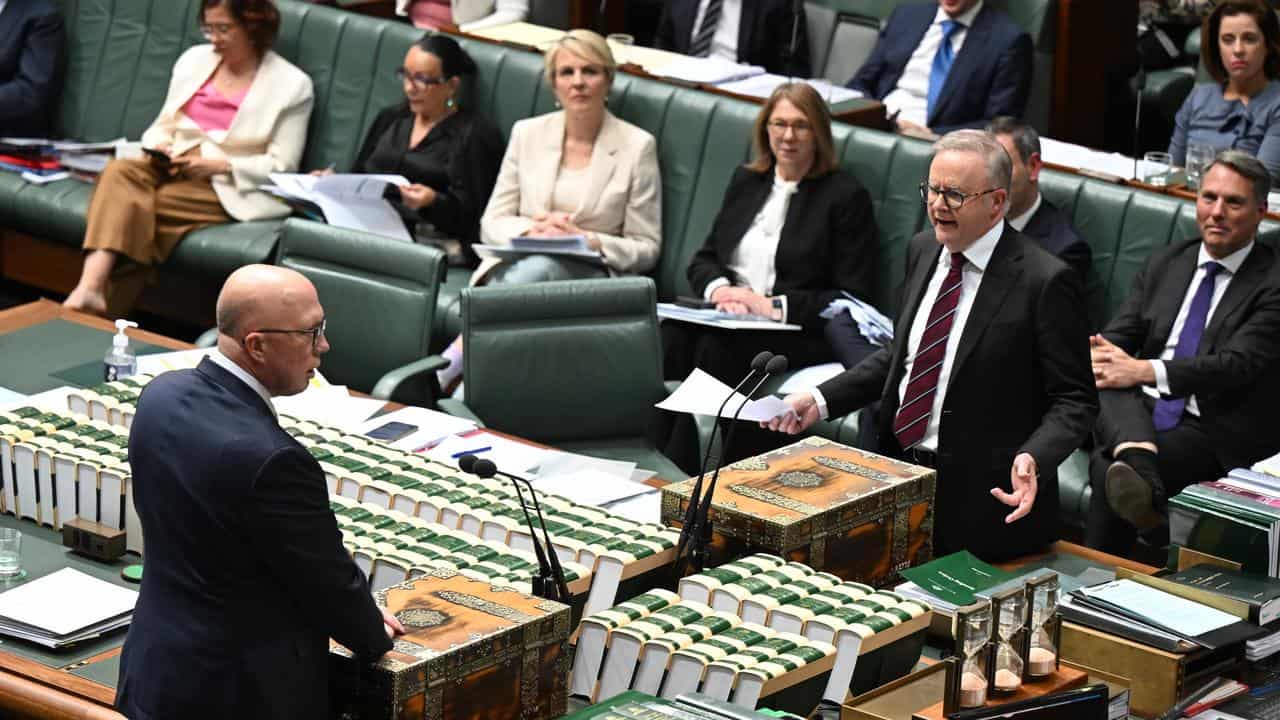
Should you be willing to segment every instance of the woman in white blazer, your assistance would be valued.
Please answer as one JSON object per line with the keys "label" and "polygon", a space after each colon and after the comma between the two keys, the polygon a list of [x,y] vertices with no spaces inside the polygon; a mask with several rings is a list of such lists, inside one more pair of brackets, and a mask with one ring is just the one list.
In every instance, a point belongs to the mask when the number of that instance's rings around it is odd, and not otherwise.
{"label": "woman in white blazer", "polygon": [[204,0],[199,27],[211,43],[188,48],[175,62],[166,99],[157,118],[141,137],[149,157],[111,162],[100,178],[90,205],[84,247],[87,252],[79,281],[63,305],[96,314],[125,311],[142,288],[150,267],[164,260],[187,232],[212,224],[288,216],[289,208],[258,189],[273,172],[296,172],[302,155],[314,99],[310,77],[270,49],[279,29],[279,13],[270,0]]}
{"label": "woman in white blazer", "polygon": [[[505,246],[515,237],[538,238],[581,236],[600,257],[598,262],[535,253],[513,261],[484,260],[472,280],[493,283],[522,283],[648,272],[657,264],[661,246],[661,185],[655,139],[647,132],[613,116],[605,106],[617,66],[606,42],[597,33],[580,29],[571,31],[545,52],[545,77],[562,110],[515,123],[494,190],[480,223],[480,239],[484,245]],[[452,364],[440,373],[441,386],[447,388],[461,373],[462,346],[459,338],[444,352]]]}
{"label": "woman in white blazer", "polygon": [[482,28],[524,21],[529,13],[529,0],[396,0],[396,13],[403,16],[407,15],[416,26],[428,29],[437,29],[445,24],[455,25],[465,32],[471,32]]}

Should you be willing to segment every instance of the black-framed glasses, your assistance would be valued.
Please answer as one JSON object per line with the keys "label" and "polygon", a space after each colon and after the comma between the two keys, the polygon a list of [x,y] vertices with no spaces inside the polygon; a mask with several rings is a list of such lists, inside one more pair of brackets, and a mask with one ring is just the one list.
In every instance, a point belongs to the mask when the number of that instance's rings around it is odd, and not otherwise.
{"label": "black-framed glasses", "polygon": [[327,317],[322,319],[318,325],[308,329],[273,329],[269,328],[259,329],[251,332],[263,333],[286,334],[298,334],[311,335],[311,343],[313,351],[318,352],[319,346],[320,338],[324,336],[327,323]]}
{"label": "black-framed glasses", "polygon": [[930,185],[923,181],[919,186],[920,195],[922,200],[926,205],[930,203],[932,197],[942,196],[947,207],[953,211],[958,210],[970,199],[1003,189],[998,187],[971,193],[966,193],[953,188],[943,188]]}
{"label": "black-framed glasses", "polygon": [[440,76],[429,76],[417,73],[412,73],[403,68],[398,68],[394,71],[396,76],[402,83],[407,80],[413,84],[417,89],[424,90],[433,85],[438,85],[446,82],[447,78]]}

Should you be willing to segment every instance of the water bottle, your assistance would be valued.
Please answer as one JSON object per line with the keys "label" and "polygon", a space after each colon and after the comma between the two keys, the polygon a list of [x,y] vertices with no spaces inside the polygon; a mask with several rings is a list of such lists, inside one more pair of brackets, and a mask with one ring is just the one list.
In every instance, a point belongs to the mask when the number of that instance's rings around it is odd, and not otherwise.
{"label": "water bottle", "polygon": [[117,331],[112,340],[112,346],[104,358],[104,381],[110,382],[134,375],[137,369],[137,362],[136,357],[130,350],[128,337],[125,333],[128,327],[138,328],[138,324],[124,319],[117,319],[115,323]]}

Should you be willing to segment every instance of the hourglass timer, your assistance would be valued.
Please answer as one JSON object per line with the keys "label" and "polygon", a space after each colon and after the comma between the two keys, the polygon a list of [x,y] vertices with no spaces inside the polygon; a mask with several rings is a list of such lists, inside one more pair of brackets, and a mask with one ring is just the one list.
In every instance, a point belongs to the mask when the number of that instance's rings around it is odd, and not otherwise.
{"label": "hourglass timer", "polygon": [[980,707],[986,702],[988,685],[988,671],[993,624],[991,603],[984,601],[956,609],[953,632],[957,648],[961,654],[959,682],[956,687],[958,705],[963,708]]}
{"label": "hourglass timer", "polygon": [[1023,654],[1026,649],[1027,596],[1024,585],[991,595],[992,612],[996,623],[995,655],[993,679],[994,691],[1004,693],[1014,692],[1021,686],[1026,660]]}
{"label": "hourglass timer", "polygon": [[1060,584],[1057,572],[1045,571],[1031,577],[1026,584],[1026,597],[1030,607],[1030,637],[1027,670],[1029,676],[1038,678],[1048,676],[1056,670],[1058,663],[1058,655],[1057,648],[1059,643],[1061,622],[1057,612],[1058,599]]}

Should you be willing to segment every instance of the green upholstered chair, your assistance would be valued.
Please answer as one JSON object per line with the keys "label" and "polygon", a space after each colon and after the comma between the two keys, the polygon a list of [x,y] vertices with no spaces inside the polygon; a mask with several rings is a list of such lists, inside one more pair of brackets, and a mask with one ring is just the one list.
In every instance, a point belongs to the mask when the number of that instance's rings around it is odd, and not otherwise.
{"label": "green upholstered chair", "polygon": [[463,403],[441,401],[441,407],[456,414],[470,415],[491,428],[566,450],[605,458],[632,461],[668,480],[685,479],[679,468],[656,449],[650,438],[658,412],[653,406],[664,397],[654,284],[649,278],[629,277],[502,286],[466,288],[461,295],[465,342]]}
{"label": "green upholstered chair", "polygon": [[445,269],[445,254],[434,248],[392,240],[380,236],[337,229],[321,223],[292,219],[283,223],[277,263],[305,274],[315,285],[327,315],[327,335],[331,348],[323,360],[322,371],[329,380],[381,398],[428,407],[435,405],[436,389],[434,372],[448,364],[443,358],[427,355],[438,289]]}

